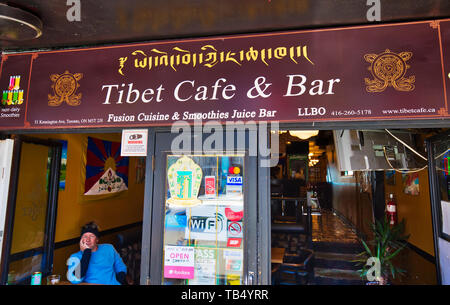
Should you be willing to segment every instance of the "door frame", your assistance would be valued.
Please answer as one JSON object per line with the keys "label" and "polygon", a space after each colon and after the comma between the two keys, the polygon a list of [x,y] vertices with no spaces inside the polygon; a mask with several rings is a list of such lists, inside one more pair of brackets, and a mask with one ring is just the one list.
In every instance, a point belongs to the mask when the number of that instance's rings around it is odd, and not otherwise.
{"label": "door frame", "polygon": [[8,139],[3,139],[0,135],[0,153],[3,155],[0,155],[0,168],[2,172],[0,180],[0,225],[0,263],[1,261],[1,256],[3,248],[3,238],[5,227],[5,221],[7,205],[9,191],[10,181],[11,167],[12,163],[13,153],[14,140]]}
{"label": "door frame", "polygon": [[430,198],[432,219],[433,233],[434,246],[435,258],[436,270],[437,284],[440,285],[442,284],[442,279],[440,261],[439,240],[441,239],[445,240],[449,243],[448,236],[443,236],[442,229],[442,225],[441,206],[440,204],[441,200],[439,190],[439,183],[438,176],[436,170],[436,165],[435,158],[433,150],[433,144],[434,142],[445,138],[450,136],[450,130],[433,136],[427,139],[426,140],[426,145],[428,157],[428,170],[429,178]]}
{"label": "door frame", "polygon": [[[160,285],[162,277],[163,249],[163,238],[164,230],[162,230],[164,223],[163,213],[165,208],[157,205],[158,200],[153,200],[158,193],[164,194],[165,191],[155,191],[156,187],[164,181],[164,176],[160,173],[156,173],[154,164],[161,161],[168,153],[162,150],[159,157],[157,147],[159,144],[158,136],[166,134],[171,134],[169,128],[160,128],[153,130],[151,134],[154,141],[148,141],[153,143],[149,145],[147,160],[151,160],[153,172],[152,173],[153,178],[149,185],[151,184],[151,191],[146,188],[145,203],[146,215],[151,217],[144,217],[143,230],[146,231],[145,236],[143,240],[150,240],[150,247],[144,250],[150,253],[142,253],[142,261],[141,270],[147,273],[141,273],[141,284],[145,284]],[[253,201],[254,205],[244,204],[244,214],[249,215],[255,215],[246,219],[245,227],[244,255],[248,257],[244,259],[243,268],[243,283],[248,284],[260,284],[260,271],[259,256],[261,252],[258,249],[262,243],[258,241],[259,235],[257,232],[258,228],[258,223],[261,223],[256,215],[258,215],[258,182],[253,180],[254,186],[254,192],[248,191],[244,193],[244,202],[249,202]],[[257,157],[249,156],[247,152],[244,158],[247,173],[244,180],[244,186],[249,186],[249,181],[254,177],[258,177]],[[143,265],[148,263],[148,267]]]}
{"label": "door frame", "polygon": [[[20,169],[20,162],[22,150],[22,143],[28,143],[52,147],[52,152],[50,162],[49,180],[44,240],[42,250],[42,255],[41,270],[43,276],[51,273],[53,266],[53,258],[55,231],[59,184],[60,166],[61,162],[62,146],[60,142],[53,140],[46,140],[22,135],[18,135],[13,138],[14,142],[9,191],[5,219],[5,228],[3,242],[3,248],[0,269],[0,284],[6,285],[8,279],[8,275],[12,242],[18,185]],[[33,254],[34,248],[26,252]],[[28,279],[27,276],[24,280]]]}

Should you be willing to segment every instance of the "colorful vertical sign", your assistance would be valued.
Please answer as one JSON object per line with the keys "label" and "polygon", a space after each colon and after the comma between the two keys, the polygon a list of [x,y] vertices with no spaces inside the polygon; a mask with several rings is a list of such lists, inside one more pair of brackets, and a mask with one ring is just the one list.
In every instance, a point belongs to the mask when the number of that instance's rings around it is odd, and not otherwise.
{"label": "colorful vertical sign", "polygon": [[17,105],[21,105],[22,104],[24,100],[23,98],[24,94],[23,90],[20,89],[20,81],[21,77],[20,75],[16,75],[14,76],[10,76],[9,81],[9,85],[7,89],[8,90],[3,90],[2,95],[2,100],[1,102],[3,106]]}

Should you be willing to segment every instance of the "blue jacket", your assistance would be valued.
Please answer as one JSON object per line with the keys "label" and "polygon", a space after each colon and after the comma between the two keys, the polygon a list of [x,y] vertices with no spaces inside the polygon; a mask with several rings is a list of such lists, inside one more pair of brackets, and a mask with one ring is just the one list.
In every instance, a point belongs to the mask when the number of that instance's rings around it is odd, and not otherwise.
{"label": "blue jacket", "polygon": [[68,270],[67,277],[70,282],[76,284],[83,282],[111,285],[120,285],[116,278],[116,274],[120,272],[125,272],[126,274],[127,269],[120,256],[113,246],[110,244],[99,244],[96,252],[92,252],[90,259],[88,268],[84,277],[82,278],[77,278],[77,272],[74,271],[80,267],[80,264],[83,253],[82,251],[72,254],[68,262]]}

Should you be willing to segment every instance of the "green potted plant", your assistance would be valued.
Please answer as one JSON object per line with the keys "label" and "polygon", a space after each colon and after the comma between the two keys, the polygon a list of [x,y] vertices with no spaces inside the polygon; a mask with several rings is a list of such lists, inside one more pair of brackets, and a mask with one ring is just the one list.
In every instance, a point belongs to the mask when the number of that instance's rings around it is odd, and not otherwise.
{"label": "green potted plant", "polygon": [[371,224],[371,230],[373,234],[373,240],[367,242],[360,238],[362,244],[364,247],[364,251],[358,254],[358,259],[354,261],[363,266],[359,271],[361,277],[368,278],[375,275],[374,280],[370,280],[368,284],[373,284],[384,285],[390,283],[390,277],[394,278],[398,275],[404,275],[405,271],[394,265],[393,260],[406,246],[409,235],[404,235],[405,227],[405,222],[403,218],[401,222],[391,226],[386,216],[383,221],[378,221],[378,220]]}

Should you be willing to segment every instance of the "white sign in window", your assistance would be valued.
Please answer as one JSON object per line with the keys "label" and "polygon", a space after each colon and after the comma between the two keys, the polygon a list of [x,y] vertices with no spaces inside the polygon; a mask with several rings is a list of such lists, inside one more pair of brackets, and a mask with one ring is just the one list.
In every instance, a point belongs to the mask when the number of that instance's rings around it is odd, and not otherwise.
{"label": "white sign in window", "polygon": [[128,129],[122,131],[121,152],[121,156],[147,156],[147,149],[148,131],[147,129],[135,130]]}

